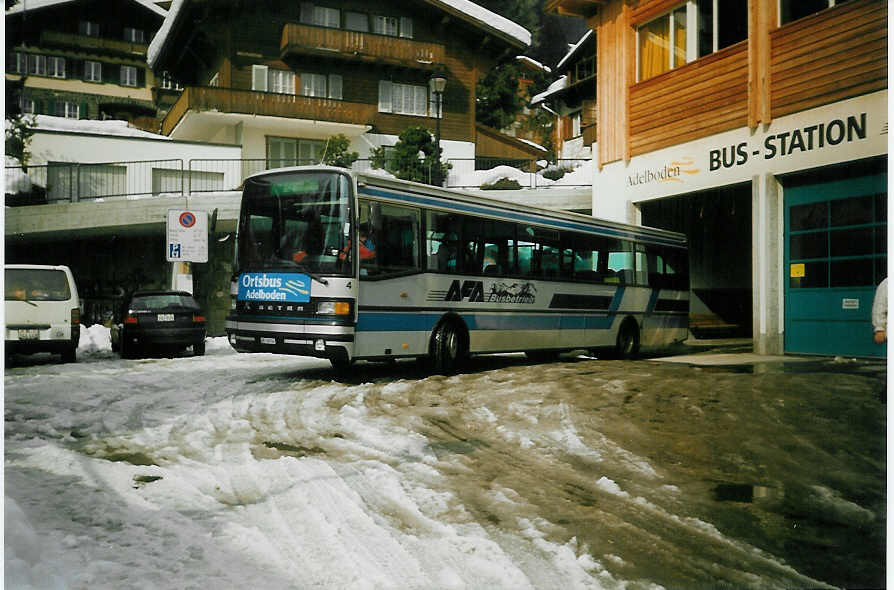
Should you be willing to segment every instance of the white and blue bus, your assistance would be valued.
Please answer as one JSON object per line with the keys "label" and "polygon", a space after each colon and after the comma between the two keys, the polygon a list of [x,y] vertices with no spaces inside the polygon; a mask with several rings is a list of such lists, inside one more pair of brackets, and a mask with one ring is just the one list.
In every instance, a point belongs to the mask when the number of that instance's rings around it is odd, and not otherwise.
{"label": "white and blue bus", "polygon": [[685,339],[688,333],[689,287],[686,237],[673,232],[606,221],[584,215],[519,206],[461,192],[337,168],[317,166],[271,170],[246,178],[238,226],[232,308],[225,325],[231,345],[238,351],[273,352],[327,358],[338,368],[358,359],[387,360],[405,357],[430,358],[437,372],[454,372],[468,355],[524,351],[531,357],[545,360],[572,350],[609,350],[622,357],[635,356],[641,348],[660,348]]}

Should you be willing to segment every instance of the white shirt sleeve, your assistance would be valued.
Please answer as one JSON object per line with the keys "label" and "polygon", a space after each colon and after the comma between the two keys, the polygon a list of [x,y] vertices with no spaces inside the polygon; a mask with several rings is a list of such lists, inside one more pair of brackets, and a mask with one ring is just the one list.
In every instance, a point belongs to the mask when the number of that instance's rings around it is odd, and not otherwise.
{"label": "white shirt sleeve", "polygon": [[879,285],[876,291],[873,303],[872,313],[873,332],[886,331],[888,306],[887,305],[887,277]]}

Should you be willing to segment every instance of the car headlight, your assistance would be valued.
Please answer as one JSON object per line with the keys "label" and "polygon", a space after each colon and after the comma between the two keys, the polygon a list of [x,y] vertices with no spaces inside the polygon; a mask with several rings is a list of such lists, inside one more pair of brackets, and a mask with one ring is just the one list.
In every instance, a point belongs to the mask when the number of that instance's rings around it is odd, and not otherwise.
{"label": "car headlight", "polygon": [[347,302],[325,301],[317,303],[317,314],[324,315],[350,315],[350,304]]}

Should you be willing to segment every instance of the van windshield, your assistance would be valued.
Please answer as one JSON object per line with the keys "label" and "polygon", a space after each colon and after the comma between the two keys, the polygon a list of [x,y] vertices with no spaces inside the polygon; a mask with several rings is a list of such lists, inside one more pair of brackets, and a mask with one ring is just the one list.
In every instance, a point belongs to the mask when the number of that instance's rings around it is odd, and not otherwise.
{"label": "van windshield", "polygon": [[14,269],[6,268],[5,273],[5,301],[64,301],[71,299],[71,293],[66,273],[60,270],[50,269]]}

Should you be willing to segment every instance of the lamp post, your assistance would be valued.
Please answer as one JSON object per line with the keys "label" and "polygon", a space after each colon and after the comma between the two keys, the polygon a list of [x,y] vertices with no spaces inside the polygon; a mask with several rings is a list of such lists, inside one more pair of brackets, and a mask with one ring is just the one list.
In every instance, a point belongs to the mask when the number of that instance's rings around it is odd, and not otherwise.
{"label": "lamp post", "polygon": [[435,114],[436,122],[436,161],[440,169],[441,156],[440,139],[440,121],[442,113],[442,98],[447,82],[446,73],[442,67],[439,67],[431,76],[429,80],[429,85],[430,91],[436,98],[436,110]]}

